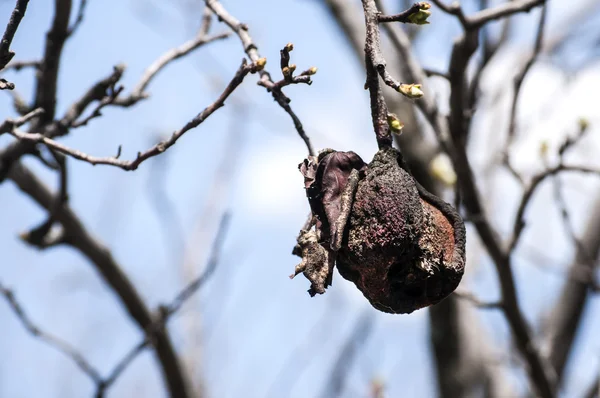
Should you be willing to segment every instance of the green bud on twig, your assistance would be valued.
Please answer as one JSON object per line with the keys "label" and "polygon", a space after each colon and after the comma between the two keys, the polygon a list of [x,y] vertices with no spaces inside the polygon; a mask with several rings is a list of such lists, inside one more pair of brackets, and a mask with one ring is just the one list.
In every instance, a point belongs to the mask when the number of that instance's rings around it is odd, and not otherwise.
{"label": "green bud on twig", "polygon": [[397,90],[398,91],[404,95],[410,98],[414,99],[423,97],[424,93],[421,89],[421,84],[400,84],[400,85]]}

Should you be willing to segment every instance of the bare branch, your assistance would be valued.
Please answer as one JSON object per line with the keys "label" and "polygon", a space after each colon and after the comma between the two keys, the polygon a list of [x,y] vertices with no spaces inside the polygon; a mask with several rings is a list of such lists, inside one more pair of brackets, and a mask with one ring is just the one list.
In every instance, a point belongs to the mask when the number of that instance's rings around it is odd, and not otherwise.
{"label": "bare branch", "polygon": [[[415,16],[421,11],[427,10],[431,6],[425,2],[414,3],[414,4],[406,10],[397,14],[391,15],[378,15],[378,23],[388,23],[392,22],[424,24],[428,23],[424,19],[422,23],[415,22]],[[425,14],[425,19],[428,14]]]}
{"label": "bare branch", "polygon": [[98,383],[101,379],[99,371],[87,361],[83,355],[67,342],[44,331],[33,322],[31,320],[23,308],[19,303],[11,290],[3,286],[0,281],[0,293],[4,298],[25,329],[34,337],[39,339],[46,344],[52,347],[71,359],[81,370],[95,382]]}
{"label": "bare branch", "polygon": [[6,119],[0,126],[0,134],[5,133],[10,133],[14,128],[19,127],[25,124],[44,113],[43,108],[38,108],[19,118],[15,119]]}
{"label": "bare branch", "polygon": [[547,0],[521,0],[519,1],[515,1],[505,2],[498,6],[482,10],[469,17],[468,18],[468,22],[471,28],[475,29],[491,21],[503,18],[521,12],[528,12],[535,7],[546,3]]}
{"label": "bare branch", "polygon": [[59,193],[55,199],[55,202],[48,216],[46,221],[42,222],[39,226],[27,232],[20,234],[21,239],[38,248],[43,249],[62,244],[67,242],[64,233],[60,233],[50,237],[51,228],[55,224],[57,212],[68,202],[68,184],[66,158],[61,154],[49,149],[56,163],[56,168],[59,172]]}
{"label": "bare branch", "polygon": [[427,68],[423,68],[423,72],[429,77],[434,76],[440,77],[446,80],[448,80],[450,79],[447,73],[440,71]]}
{"label": "bare branch", "polygon": [[581,324],[583,314],[585,310],[591,293],[597,291],[598,285],[594,279],[597,261],[600,250],[600,219],[597,206],[600,199],[596,199],[593,212],[590,216],[582,238],[580,239],[562,291],[557,297],[556,303],[549,312],[550,316],[545,335],[545,343],[548,355],[560,381],[564,376],[564,370],[575,340],[576,334]]}
{"label": "bare branch", "polygon": [[584,398],[598,398],[599,395],[600,397],[600,377],[598,377],[589,387],[589,388],[586,393],[585,392]]}
{"label": "bare branch", "polygon": [[17,0],[9,21],[0,42],[0,70],[4,69],[7,64],[11,61],[15,54],[14,52],[10,50],[10,46],[20,23],[25,14],[29,0]]}
{"label": "bare branch", "polygon": [[465,16],[459,3],[455,2],[448,6],[439,0],[432,0],[432,2],[445,12],[457,16],[466,31],[475,30],[479,28],[488,22],[506,17],[521,12],[527,12],[535,7],[545,3],[547,0],[525,0],[505,2],[496,7],[482,10],[470,16]]}
{"label": "bare branch", "polygon": [[[102,101],[107,95],[107,90],[116,91],[115,86],[121,78],[125,70],[125,64],[120,64],[115,66],[112,73],[105,78],[98,81],[84,93],[84,95],[72,104],[61,120],[60,123],[63,131],[68,131],[68,128],[76,124],[76,120],[80,117],[90,104],[95,101]],[[55,137],[59,134],[48,134],[49,136]],[[109,94],[108,97],[113,96]]]}
{"label": "bare branch", "polygon": [[[244,51],[253,63],[261,59],[256,46],[248,31],[248,26],[242,23],[229,13],[218,0],[205,0],[206,4],[219,19],[229,26],[230,29],[236,33],[242,44]],[[300,120],[291,108],[289,104],[291,100],[281,91],[280,87],[277,87],[266,70],[260,71],[260,79],[259,84],[268,89],[277,103],[286,111],[292,119],[297,132],[304,142],[310,155],[316,155],[309,138],[306,134],[303,126]]]}
{"label": "bare branch", "polygon": [[132,93],[126,97],[115,101],[116,105],[127,106],[131,106],[139,101],[148,97],[148,95],[145,91],[147,87],[160,71],[166,67],[170,63],[182,57],[187,55],[202,46],[229,37],[230,33],[223,33],[212,36],[207,36],[204,30],[205,23],[196,36],[196,37],[166,52],[153,62],[144,72],[141,78],[132,91]]}
{"label": "bare branch", "polygon": [[226,100],[236,87],[240,85],[247,74],[252,73],[256,73],[262,66],[253,63],[248,65],[244,58],[242,63],[235,75],[223,92],[216,100],[180,129],[176,131],[167,139],[157,144],[144,152],[140,152],[134,160],[130,161],[118,159],[118,156],[103,158],[92,156],[75,149],[70,148],[39,133],[27,133],[15,129],[10,133],[18,139],[36,143],[42,143],[51,148],[72,157],[89,163],[93,165],[102,164],[119,167],[127,171],[136,170],[142,162],[150,158],[161,154],[173,145],[188,131],[198,126],[218,109],[224,106]]}
{"label": "bare branch", "polygon": [[[104,280],[119,297],[122,304],[142,331],[154,330],[154,349],[159,361],[168,391],[170,395],[183,398],[190,397],[190,388],[168,333],[165,328],[158,330],[154,325],[154,317],[127,276],[123,273],[122,268],[115,260],[107,247],[91,236],[68,205],[64,205],[56,215],[56,220],[62,224],[68,244],[79,251],[88,258],[102,276]],[[48,189],[30,170],[18,163],[12,167],[8,177],[16,183],[19,188],[46,210],[51,211],[55,202],[55,197]]]}
{"label": "bare branch", "polygon": [[68,27],[72,5],[72,0],[55,0],[55,10],[54,19],[46,38],[44,54],[36,80],[35,99],[33,108],[43,107],[45,113],[40,120],[40,126],[52,121],[55,117],[58,74],[63,48],[68,35]]}
{"label": "bare branch", "polygon": [[453,294],[460,298],[469,302],[478,308],[483,309],[502,309],[503,305],[501,301],[487,302],[483,301],[473,294],[469,292],[459,291],[455,291]]}
{"label": "bare branch", "polygon": [[509,120],[509,126],[506,147],[508,149],[514,140],[516,129],[516,120],[517,106],[523,82],[524,82],[525,78],[532,66],[535,62],[542,48],[547,11],[547,4],[544,4],[540,18],[533,52],[514,81],[514,91]]}
{"label": "bare branch", "polygon": [[450,6],[445,5],[442,1],[438,0],[432,0],[433,3],[443,11],[458,18],[461,24],[465,30],[469,30],[469,24],[460,5],[461,4],[457,2],[453,2]]}
{"label": "bare branch", "polygon": [[211,278],[220,262],[220,258],[223,242],[225,238],[229,224],[230,217],[229,213],[225,213],[222,217],[220,222],[218,231],[213,243],[209,259],[206,267],[203,273],[190,283],[167,305],[160,308],[158,318],[151,327],[147,328],[147,333],[146,337],[131,349],[126,354],[116,365],[105,380],[98,384],[96,396],[98,398],[103,397],[106,389],[110,387],[135,358],[147,347],[151,345],[155,338],[156,331],[164,330],[165,326],[168,321],[192,295],[196,293]]}
{"label": "bare branch", "polygon": [[374,321],[371,310],[366,310],[360,314],[351,333],[349,335],[347,339],[340,348],[339,353],[332,369],[329,373],[328,381],[325,383],[325,388],[320,396],[324,398],[334,398],[342,395],[346,379],[349,373],[350,368],[364,345],[370,336],[373,330]]}
{"label": "bare branch", "polygon": [[513,232],[511,240],[508,247],[508,252],[512,253],[518,244],[520,237],[526,224],[524,218],[524,214],[533,195],[542,182],[543,182],[548,178],[562,172],[577,172],[589,174],[595,174],[600,176],[600,169],[597,169],[580,166],[569,166],[560,164],[556,166],[548,169],[534,176],[526,191],[523,194],[519,205],[517,211],[513,225]]}
{"label": "bare branch", "polygon": [[72,36],[79,27],[83,21],[84,18],[87,5],[87,0],[80,0],[78,11],[76,18],[73,24],[68,28],[67,37]]}
{"label": "bare branch", "polygon": [[[173,61],[210,42],[224,38],[226,34],[218,35],[209,37],[205,36],[206,28],[206,20],[197,37],[193,39],[159,57],[146,71],[137,85],[132,94],[124,98],[117,98],[123,89],[115,86],[120,79],[124,70],[124,65],[117,65],[109,76],[99,81],[87,90],[82,97],[72,104],[62,119],[57,122],[52,121],[53,117],[45,116],[39,124],[41,128],[32,129],[32,133],[39,133],[49,138],[53,138],[68,134],[70,128],[82,126],[88,123],[91,119],[100,116],[100,110],[107,105],[132,106],[149,95],[142,90],[144,90],[159,71]],[[18,141],[4,149],[0,154],[0,182],[4,180],[12,164],[25,154],[34,152],[35,146],[30,142],[22,142]],[[99,103],[89,116],[76,121],[93,101],[99,101]],[[19,97],[15,96],[15,104],[23,108]],[[40,66],[41,70],[46,67],[43,62]],[[56,0],[62,2],[71,0]],[[110,90],[107,96],[106,90]]]}
{"label": "bare branch", "polygon": [[41,64],[40,62],[35,60],[30,60],[32,61],[13,61],[6,65],[2,71],[12,70],[19,71],[22,69],[29,68],[39,69],[39,68]]}
{"label": "bare branch", "polygon": [[[563,377],[566,364],[573,346],[576,334],[581,324],[581,319],[591,293],[597,291],[598,285],[595,280],[595,271],[597,267],[597,259],[600,252],[600,224],[596,212],[597,206],[592,206],[593,212],[589,218],[584,234],[581,239],[576,235],[562,190],[558,174],[554,180],[554,193],[567,232],[575,244],[576,252],[568,273],[563,289],[551,313],[546,335],[546,341],[548,356],[557,374],[559,381]],[[565,153],[582,138],[587,130],[587,124],[581,122],[579,132],[572,138],[568,137],[558,150],[561,165]],[[595,204],[597,205],[600,199],[596,199]]]}

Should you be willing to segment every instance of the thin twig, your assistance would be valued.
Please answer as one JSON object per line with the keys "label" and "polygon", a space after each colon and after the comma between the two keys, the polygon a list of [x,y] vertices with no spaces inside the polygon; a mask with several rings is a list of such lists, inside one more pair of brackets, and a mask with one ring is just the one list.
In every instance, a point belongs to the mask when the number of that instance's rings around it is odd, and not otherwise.
{"label": "thin twig", "polygon": [[[118,297],[129,315],[143,332],[154,328],[154,350],[161,368],[165,384],[170,396],[185,398],[191,396],[189,384],[174,348],[169,334],[166,329],[156,330],[152,313],[126,274],[122,271],[122,267],[116,262],[109,249],[91,235],[68,205],[64,205],[56,215],[57,220],[62,226],[69,245],[76,249],[90,261],[100,274],[106,283]],[[55,195],[26,167],[19,163],[15,163],[7,176],[15,182],[19,189],[29,196],[47,211],[51,211],[55,202]]]}
{"label": "thin twig", "polygon": [[[53,122],[54,108],[51,106],[52,116],[45,115],[36,128],[32,128],[30,133],[40,133],[49,138],[53,138],[69,134],[70,128],[84,125],[93,118],[98,116],[101,108],[108,105],[131,106],[148,96],[143,90],[148,86],[157,73],[174,60],[183,56],[207,43],[223,38],[226,34],[209,37],[205,35],[208,30],[206,17],[203,26],[200,30],[200,35],[178,47],[170,50],[158,58],[145,72],[131,94],[124,98],[115,97],[123,90],[114,86],[120,78],[124,69],[124,65],[117,65],[111,75],[97,82],[85,92],[83,96],[70,106],[62,119]],[[27,153],[35,153],[35,146],[30,142],[23,142],[19,141],[10,145],[0,152],[0,182],[2,182],[10,170],[11,166],[22,156]],[[70,10],[70,0],[57,0],[55,20],[51,33],[55,30],[62,32],[65,16]],[[38,93],[36,102],[47,112],[49,111],[41,103],[51,104],[49,97],[50,93],[53,89],[50,81],[42,90],[40,81],[38,79]],[[89,116],[76,121],[93,101],[99,101],[98,106]],[[39,67],[48,80],[53,76],[47,69],[53,65],[47,65],[44,60]],[[62,43],[47,43],[47,53],[58,46],[62,49]],[[23,103],[14,95],[16,105],[23,109]],[[106,96],[106,91],[110,89],[110,93]],[[63,36],[57,34],[59,38]]]}
{"label": "thin twig", "polygon": [[453,294],[460,298],[469,302],[478,308],[483,309],[502,309],[503,305],[501,301],[495,301],[489,302],[483,301],[473,294],[469,292],[459,291],[455,291]]}
{"label": "thin twig", "polygon": [[547,0],[526,0],[506,2],[496,7],[482,10],[470,16],[465,15],[459,3],[455,2],[448,6],[439,0],[432,0],[432,2],[445,12],[449,14],[454,15],[458,18],[466,31],[474,30],[479,28],[488,22],[510,16],[517,13],[523,12],[527,12],[539,5],[544,4]]}
{"label": "thin twig", "polygon": [[96,383],[100,382],[101,378],[99,371],[92,365],[88,361],[78,350],[65,341],[46,332],[34,323],[29,317],[17,300],[13,292],[9,289],[3,286],[0,281],[0,293],[4,298],[25,329],[33,336],[39,339],[48,345],[52,347],[71,359],[80,369]]}
{"label": "thin twig", "polygon": [[2,71],[4,72],[8,70],[12,70],[19,71],[26,68],[33,68],[37,70],[38,70],[40,66],[40,62],[35,60],[30,60],[32,61],[13,61],[6,65]]}
{"label": "thin twig", "polygon": [[517,107],[523,83],[527,75],[542,49],[547,12],[547,4],[544,4],[538,25],[534,48],[530,57],[524,65],[522,71],[515,77],[513,89],[514,90],[509,119],[509,124],[506,147],[508,151],[515,137],[516,131],[516,121]]}
{"label": "thin twig", "polygon": [[528,12],[532,9],[540,5],[545,4],[547,0],[523,0],[519,1],[513,0],[515,1],[505,2],[498,6],[482,10],[468,17],[469,26],[474,29],[480,27],[488,22],[510,16],[517,13]]}
{"label": "thin twig", "polygon": [[68,28],[68,32],[67,35],[71,37],[80,26],[83,21],[84,18],[87,5],[87,0],[80,0],[78,11],[76,18],[73,24]]}
{"label": "thin twig", "polygon": [[97,387],[96,398],[102,398],[105,390],[110,387],[135,358],[146,348],[151,345],[154,339],[154,334],[156,330],[162,330],[168,321],[174,314],[178,312],[182,305],[205,284],[211,278],[220,262],[220,258],[224,239],[226,238],[230,218],[230,214],[226,212],[222,217],[220,222],[218,231],[213,243],[207,265],[203,273],[190,283],[167,305],[161,306],[157,320],[147,329],[145,338],[129,350],[119,362],[113,368],[106,379],[99,383]]}
{"label": "thin twig", "polygon": [[[218,0],[205,0],[206,4],[219,19],[221,21],[228,25],[231,30],[234,31],[241,41],[244,51],[253,63],[261,59],[256,45],[248,32],[249,29],[247,25],[242,23],[228,12]],[[310,155],[316,154],[300,120],[290,106],[290,99],[283,93],[279,87],[276,87],[270,75],[266,70],[261,70],[259,84],[263,86],[269,90],[275,100],[291,118],[298,133],[304,142]]]}
{"label": "thin twig", "polygon": [[33,119],[40,116],[45,111],[41,108],[39,108],[34,110],[23,116],[16,119],[6,119],[0,126],[0,134],[5,133],[10,133],[14,128],[19,127],[27,123]]}
{"label": "thin twig", "polygon": [[[107,95],[107,91],[111,90],[113,93],[116,89],[114,88],[121,78],[125,70],[125,64],[120,64],[113,67],[111,74],[97,82],[86,91],[82,97],[77,100],[70,106],[60,122],[62,128],[65,132],[76,123],[76,121],[93,101],[101,101],[107,97],[112,97],[112,94]],[[59,136],[56,133],[46,132],[46,135],[53,137]]]}
{"label": "thin twig", "polygon": [[515,249],[526,224],[524,218],[525,212],[534,194],[539,186],[548,178],[562,172],[576,172],[590,174],[594,174],[600,176],[600,169],[589,168],[582,166],[571,166],[560,164],[557,166],[547,169],[533,177],[527,189],[523,194],[516,213],[515,220],[513,224],[513,230],[512,237],[508,246],[508,253],[512,253]]}
{"label": "thin twig", "polygon": [[415,3],[410,7],[404,11],[397,14],[391,15],[384,15],[380,14],[378,17],[378,22],[381,23],[399,22],[402,23],[412,23],[410,17],[412,16],[420,10],[423,9],[424,5],[429,5],[424,2],[418,2],[420,3]]}
{"label": "thin twig", "polygon": [[102,158],[89,155],[78,150],[71,148],[41,134],[37,133],[28,133],[15,129],[10,133],[18,139],[38,143],[42,143],[49,147],[72,157],[89,163],[93,165],[101,164],[115,166],[127,171],[136,170],[142,162],[150,158],[161,154],[173,145],[188,131],[198,126],[218,109],[224,106],[226,100],[236,87],[240,85],[247,74],[257,72],[261,67],[254,63],[248,65],[245,58],[235,75],[220,96],[212,103],[180,129],[176,131],[167,139],[155,145],[144,152],[139,152],[136,158],[130,161],[126,160],[119,160],[119,156],[107,157]]}
{"label": "thin twig", "polygon": [[228,33],[222,33],[212,36],[206,36],[204,29],[205,23],[200,29],[199,33],[192,39],[164,53],[151,64],[144,72],[141,78],[132,91],[127,97],[119,99],[114,104],[128,107],[139,101],[148,97],[148,95],[145,91],[147,87],[160,71],[164,69],[168,64],[178,59],[191,53],[195,50],[207,44],[224,39],[231,35]]}
{"label": "thin twig", "polygon": [[328,379],[320,396],[323,398],[333,398],[342,396],[346,380],[350,373],[350,368],[371,335],[374,328],[374,323],[373,314],[369,309],[360,314],[351,332],[340,348],[339,353],[333,367],[329,373]]}

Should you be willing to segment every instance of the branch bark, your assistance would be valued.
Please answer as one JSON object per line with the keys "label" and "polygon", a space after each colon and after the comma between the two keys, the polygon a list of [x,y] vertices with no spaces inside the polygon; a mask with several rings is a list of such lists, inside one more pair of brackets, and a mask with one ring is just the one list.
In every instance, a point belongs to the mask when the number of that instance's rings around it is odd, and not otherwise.
{"label": "branch bark", "polygon": [[15,54],[14,52],[10,50],[10,46],[20,23],[25,14],[29,0],[17,0],[9,21],[0,42],[0,70],[4,69],[7,64],[11,61]]}

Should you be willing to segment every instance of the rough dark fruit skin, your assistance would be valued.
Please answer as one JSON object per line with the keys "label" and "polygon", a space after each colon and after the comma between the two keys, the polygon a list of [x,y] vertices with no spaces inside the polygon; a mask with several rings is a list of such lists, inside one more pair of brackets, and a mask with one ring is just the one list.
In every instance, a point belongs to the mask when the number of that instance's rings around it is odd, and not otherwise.
{"label": "rough dark fruit skin", "polygon": [[359,183],[350,218],[347,240],[338,253],[337,266],[340,273],[344,278],[352,281],[376,309],[390,313],[407,313],[437,303],[450,294],[458,285],[464,272],[464,224],[453,208],[417,185],[411,175],[400,166],[401,153],[392,148],[380,150],[369,165],[364,178]]}
{"label": "rough dark fruit skin", "polygon": [[366,165],[355,152],[322,151],[318,157],[311,157],[300,164],[299,169],[304,176],[307,197],[311,206],[315,228],[301,231],[295,251],[302,259],[292,276],[302,273],[311,283],[310,295],[323,294],[330,285],[334,261],[342,277],[353,282],[375,308],[387,313],[408,313],[438,303],[456,289],[464,273],[465,261],[465,228],[462,220],[454,208],[420,186],[407,170],[400,152],[392,148],[384,148],[377,152],[370,164]]}

